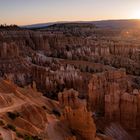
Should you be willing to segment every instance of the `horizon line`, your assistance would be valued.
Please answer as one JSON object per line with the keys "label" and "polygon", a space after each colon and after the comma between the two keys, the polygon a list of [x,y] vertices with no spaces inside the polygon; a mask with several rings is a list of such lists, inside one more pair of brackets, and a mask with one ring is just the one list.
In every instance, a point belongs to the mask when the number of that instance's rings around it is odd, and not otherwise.
{"label": "horizon line", "polygon": [[64,21],[66,20],[62,21],[64,20],[60,21],[62,20],[58,21],[54,21],[44,22],[34,23],[22,25],[18,25],[21,26],[27,26],[41,24],[54,23],[60,23],[65,22],[63,23],[68,22],[73,22],[71,23],[76,22],[90,22],[103,21],[109,21],[122,20],[140,20],[140,19],[136,18],[123,18],[117,19],[118,18],[114,19],[105,19],[91,20],[70,20]]}
{"label": "horizon line", "polygon": [[64,21],[66,20],[62,21],[64,20],[60,21],[62,20],[58,21],[56,19],[56,21],[42,22],[35,23],[25,24],[10,24],[4,23],[0,25],[2,25],[6,24],[7,25],[11,25],[24,26],[29,26],[41,24],[47,24],[51,23],[49,24],[54,23],[54,24],[57,23],[65,23],[69,22],[67,23],[73,22],[71,23],[78,22],[94,22],[98,21],[96,22],[105,21],[115,21],[119,20],[117,21],[122,20],[140,20],[139,18],[123,18],[117,19],[118,18],[114,19],[104,19],[90,20],[68,20]]}

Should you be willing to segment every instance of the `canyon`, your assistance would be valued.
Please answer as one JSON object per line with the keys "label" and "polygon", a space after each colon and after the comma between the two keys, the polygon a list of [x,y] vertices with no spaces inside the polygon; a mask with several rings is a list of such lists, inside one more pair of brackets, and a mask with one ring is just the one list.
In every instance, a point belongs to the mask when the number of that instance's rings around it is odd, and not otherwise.
{"label": "canyon", "polygon": [[15,26],[7,27],[0,27],[0,137],[4,140],[26,140],[30,139],[41,140],[140,140],[140,35],[140,29],[135,29],[127,28],[123,29],[105,28],[101,28],[89,23],[65,23],[63,24],[55,24],[41,29],[28,29]]}

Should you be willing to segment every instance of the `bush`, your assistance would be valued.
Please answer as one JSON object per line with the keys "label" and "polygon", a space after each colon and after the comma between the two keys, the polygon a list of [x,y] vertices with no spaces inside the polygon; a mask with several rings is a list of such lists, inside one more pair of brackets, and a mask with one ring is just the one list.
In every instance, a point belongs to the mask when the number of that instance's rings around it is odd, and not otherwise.
{"label": "bush", "polygon": [[40,140],[42,139],[38,138],[38,136],[31,136],[25,135],[24,138],[24,140]]}
{"label": "bush", "polygon": [[46,110],[47,110],[46,106],[42,106],[43,109]]}
{"label": "bush", "polygon": [[42,139],[38,138],[38,136],[32,136],[33,140],[40,140]]}
{"label": "bush", "polygon": [[54,109],[52,111],[54,115],[55,113],[55,115],[60,117],[61,115],[61,114],[58,110]]}
{"label": "bush", "polygon": [[25,137],[19,132],[16,132],[16,136],[20,138],[21,138]]}
{"label": "bush", "polygon": [[17,112],[18,113],[8,112],[7,113],[9,118],[13,120],[14,120],[18,117],[21,115]]}
{"label": "bush", "polygon": [[0,120],[0,126],[4,126],[5,125],[3,121],[4,120]]}
{"label": "bush", "polygon": [[16,131],[16,130],[15,126],[11,125],[12,124],[7,124],[6,128],[10,129],[14,131]]}
{"label": "bush", "polygon": [[24,140],[33,140],[31,136],[25,135],[24,138]]}

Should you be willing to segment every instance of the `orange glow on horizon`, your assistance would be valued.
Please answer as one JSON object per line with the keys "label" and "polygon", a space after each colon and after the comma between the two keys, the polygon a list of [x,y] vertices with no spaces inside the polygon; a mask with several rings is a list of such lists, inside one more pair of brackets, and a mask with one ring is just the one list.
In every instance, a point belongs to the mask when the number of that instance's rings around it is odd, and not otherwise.
{"label": "orange glow on horizon", "polygon": [[26,1],[18,0],[3,0],[0,5],[0,24],[10,24],[25,25],[43,23],[53,22],[68,21],[72,22],[73,21],[89,21],[108,20],[129,19],[140,19],[140,9],[139,11],[140,0],[124,0],[126,1],[118,0],[116,1],[112,0],[108,0],[104,2],[101,2],[101,0],[71,0],[72,1],[64,0],[50,0],[52,1],[46,0],[40,0],[42,1],[34,0],[29,0],[28,3]]}
{"label": "orange glow on horizon", "polygon": [[140,19],[140,10],[134,10],[136,11],[132,12],[132,16],[130,16],[134,19]]}

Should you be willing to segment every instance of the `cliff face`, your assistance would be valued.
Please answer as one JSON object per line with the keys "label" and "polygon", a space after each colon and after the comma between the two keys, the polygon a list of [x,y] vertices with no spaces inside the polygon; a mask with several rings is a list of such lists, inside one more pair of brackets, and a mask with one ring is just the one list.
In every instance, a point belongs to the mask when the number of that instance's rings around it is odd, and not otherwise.
{"label": "cliff face", "polygon": [[30,77],[30,71],[26,65],[27,65],[27,63],[21,56],[21,52],[19,51],[21,51],[17,43],[13,41],[9,41],[11,42],[6,42],[0,43],[0,76],[3,77],[7,78],[22,86],[27,84]]}
{"label": "cliff face", "polygon": [[[49,114],[49,111],[52,112],[52,111],[55,107],[57,103],[53,102],[50,104],[48,99],[43,97],[42,94],[29,87],[24,88],[24,89],[19,87],[15,85],[9,81],[2,81],[1,79],[0,84],[0,89],[1,99],[0,97],[1,103],[0,108],[0,119],[1,123],[0,127],[0,131],[2,138],[9,138],[12,140],[16,138],[19,139],[19,138],[23,139],[26,137],[25,135],[40,137],[40,138],[44,137],[44,140],[48,137],[47,133],[45,131],[46,128],[48,123],[47,114]],[[50,109],[51,110],[47,111],[44,110],[42,106],[47,106],[45,107]]]}
{"label": "cliff face", "polygon": [[139,123],[139,117],[138,119],[139,113],[138,109],[139,107],[139,94],[140,94],[139,90],[133,88],[129,82],[128,81],[125,72],[126,71],[120,70],[116,71],[110,71],[99,74],[95,74],[89,84],[88,103],[89,110],[91,110],[97,113],[98,115],[98,113],[105,117],[105,119],[109,122],[118,122],[122,124],[125,128],[130,129],[135,129],[139,127],[137,124],[138,121]]}
{"label": "cliff face", "polygon": [[20,56],[19,55],[19,51],[18,47],[15,42],[10,42],[9,44],[7,43],[2,43],[0,47],[1,47],[0,56],[1,59],[7,58],[5,59],[9,58],[12,58]]}
{"label": "cliff face", "polygon": [[[96,131],[95,124],[94,125],[93,121],[91,117],[91,114],[89,112],[88,113],[86,109],[82,109],[81,107],[81,109],[73,110],[70,108],[65,108],[64,112],[63,116],[64,114],[64,118],[63,118],[66,122],[67,123],[68,121],[68,125],[71,130],[76,133],[77,137],[78,140],[82,139],[85,140],[93,140],[95,139],[95,135]],[[79,119],[79,115],[81,116]]]}
{"label": "cliff face", "polygon": [[[45,69],[44,67],[33,67],[33,77],[38,86],[38,88],[42,90],[43,91],[45,91],[47,96],[57,97],[56,94],[60,91],[61,91],[65,88],[73,88],[78,90],[79,91],[87,87],[83,87],[84,84],[82,80],[83,78],[82,74],[73,67],[68,65],[69,66],[65,67],[61,66],[60,69],[54,71]],[[52,96],[51,94],[52,91]]]}
{"label": "cliff face", "polygon": [[[63,108],[63,112],[61,118],[62,123],[66,124],[76,136],[76,139],[79,140],[95,140],[96,138],[96,127],[94,122],[91,116],[91,113],[87,111],[86,106],[79,101],[78,96],[78,92],[71,89],[72,90],[66,91],[62,92],[64,93],[59,93],[59,100],[60,104]],[[80,119],[79,117],[80,115]]]}
{"label": "cliff face", "polygon": [[[124,70],[113,70],[109,71],[97,74],[94,74],[92,78],[89,83],[89,90],[88,101],[89,99],[88,103],[90,104],[90,103],[94,105],[89,105],[89,108],[90,106],[92,111],[98,110],[98,111],[103,113],[104,111],[104,105],[105,105],[104,103],[105,95],[109,95],[107,94],[114,92],[112,93],[116,92],[117,87],[111,87],[110,83],[111,84],[114,83],[118,83],[120,88],[120,89],[124,90],[122,89],[127,89],[127,85],[126,74]],[[92,100],[95,100],[93,103]]]}
{"label": "cliff face", "polygon": [[[59,98],[59,103],[62,109],[61,119],[61,123],[65,125],[74,135],[76,140],[112,140],[112,138],[104,135],[100,136],[99,133],[97,135],[96,130],[96,126],[93,118],[92,117],[92,113],[87,110],[86,106],[86,102],[82,100],[79,99],[78,96],[79,93],[76,91],[72,89],[68,90],[64,90],[66,91],[59,93],[58,100]],[[71,136],[72,138],[74,137],[72,136]],[[69,137],[68,138],[69,140]]]}

